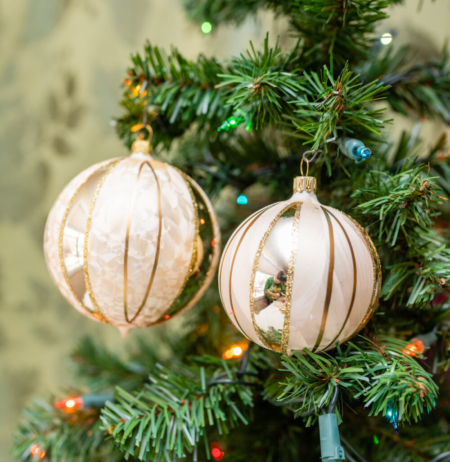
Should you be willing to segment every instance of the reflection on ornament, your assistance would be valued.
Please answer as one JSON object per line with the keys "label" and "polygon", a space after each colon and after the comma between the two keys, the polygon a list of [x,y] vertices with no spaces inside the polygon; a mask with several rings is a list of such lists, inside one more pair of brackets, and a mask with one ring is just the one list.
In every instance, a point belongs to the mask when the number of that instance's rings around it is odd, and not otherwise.
{"label": "reflection on ornament", "polygon": [[232,322],[240,332],[255,343],[272,350],[290,354],[293,350],[302,351],[305,347],[312,351],[329,350],[351,338],[364,327],[376,309],[381,285],[381,271],[377,252],[366,232],[354,220],[337,210],[320,204],[315,194],[316,180],[312,177],[296,177],[294,184],[294,194],[291,199],[271,205],[255,213],[242,223],[229,240],[222,257],[219,273],[219,288],[223,305]]}
{"label": "reflection on ornament", "polygon": [[47,221],[44,240],[46,261],[52,278],[70,304],[89,318],[114,325],[125,335],[130,328],[145,327],[159,323],[176,315],[194,305],[203,294],[213,279],[219,258],[220,236],[217,220],[207,196],[195,181],[170,165],[154,160],[149,154],[148,141],[136,140],[132,156],[126,158],[114,159],[97,164],[82,172],[64,189],[54,204]]}

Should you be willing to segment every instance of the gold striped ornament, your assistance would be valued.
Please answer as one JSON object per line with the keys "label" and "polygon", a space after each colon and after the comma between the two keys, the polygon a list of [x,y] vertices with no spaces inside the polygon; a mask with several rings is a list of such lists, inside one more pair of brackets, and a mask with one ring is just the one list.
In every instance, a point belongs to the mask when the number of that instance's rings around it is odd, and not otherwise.
{"label": "gold striped ornament", "polygon": [[377,307],[381,283],[381,269],[377,252],[369,236],[357,222],[340,211],[320,204],[316,196],[316,181],[314,177],[302,176],[294,179],[294,195],[288,200],[271,205],[255,213],[242,223],[229,240],[222,256],[219,272],[219,286],[222,302],[229,317],[238,330],[249,339],[263,347],[288,354],[307,348],[313,352],[329,350],[353,337],[366,325]]}
{"label": "gold striped ornament", "polygon": [[53,280],[69,303],[88,318],[116,326],[125,337],[130,328],[143,328],[163,322],[190,308],[198,301],[212,281],[218,264],[220,251],[220,231],[212,205],[204,192],[194,180],[177,169],[150,156],[150,146],[148,141],[140,139],[135,142],[130,157],[113,159],[101,162],[83,171],[68,184],[58,197],[49,214],[44,234],[44,252],[48,268]]}

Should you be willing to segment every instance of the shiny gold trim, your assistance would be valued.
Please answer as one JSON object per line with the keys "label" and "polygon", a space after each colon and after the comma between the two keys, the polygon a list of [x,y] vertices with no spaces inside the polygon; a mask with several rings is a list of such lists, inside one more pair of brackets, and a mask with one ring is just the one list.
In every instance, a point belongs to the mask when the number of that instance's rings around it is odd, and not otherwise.
{"label": "shiny gold trim", "polygon": [[79,193],[82,187],[96,174],[103,169],[107,169],[113,165],[116,165],[121,159],[108,163],[106,163],[102,166],[97,169],[88,176],[77,188],[75,192],[67,204],[65,212],[62,220],[60,226],[58,251],[59,249],[59,259],[62,273],[70,291],[74,297],[78,302],[87,312],[101,321],[106,322],[103,318],[99,317],[97,313],[86,306],[79,298],[75,292],[70,282],[65,266],[63,249],[64,243],[64,231],[67,219],[76,197]]}
{"label": "shiny gold trim", "polygon": [[187,175],[176,167],[168,166],[172,168],[180,174],[184,181],[190,194],[192,202],[194,212],[195,234],[194,232],[193,244],[192,248],[191,259],[184,281],[178,293],[175,297],[173,301],[167,310],[169,313],[171,309],[181,295],[185,288],[188,281],[191,276],[196,263],[198,252],[199,221],[198,214],[198,205],[197,203],[191,187],[187,179]]}
{"label": "shiny gold trim", "polygon": [[[252,219],[248,226],[243,233],[238,243],[234,254],[232,259],[232,263],[230,268],[229,281],[229,292],[230,302],[232,313],[240,330],[243,335],[247,336],[244,331],[238,320],[235,312],[233,303],[232,298],[232,276],[235,262],[238,251],[243,240],[249,230],[261,215],[267,210],[274,205],[271,205],[261,210],[261,211],[257,212],[256,216]],[[243,227],[243,223],[236,233]],[[251,220],[248,220],[244,223],[246,224]],[[225,259],[225,252],[222,258]]]}
{"label": "shiny gold trim", "polygon": [[300,201],[297,206],[294,219],[292,231],[292,243],[291,252],[288,264],[288,270],[286,286],[286,295],[284,321],[281,344],[281,350],[284,354],[288,353],[288,347],[290,332],[291,301],[295,266],[297,257],[297,253],[299,233],[299,223],[302,204]]}
{"label": "shiny gold trim", "polygon": [[264,247],[273,229],[277,222],[282,216],[285,212],[292,208],[296,208],[298,204],[301,204],[301,202],[292,202],[281,210],[275,217],[270,224],[268,228],[264,234],[258,246],[253,264],[251,277],[250,284],[250,309],[252,320],[253,326],[256,333],[261,342],[269,349],[276,351],[278,351],[271,347],[260,333],[258,326],[256,322],[254,310],[254,285],[256,274],[258,268],[261,255]]}
{"label": "shiny gold trim", "polygon": [[321,208],[325,215],[327,220],[329,234],[330,250],[330,258],[328,270],[327,289],[322,318],[319,334],[315,344],[311,352],[315,352],[320,345],[325,331],[328,314],[329,310],[333,287],[333,276],[335,260],[335,251],[334,236],[333,227],[331,221],[330,216],[328,212],[325,208],[321,206]]}
{"label": "shiny gold trim", "polygon": [[301,176],[294,178],[293,192],[296,193],[301,193],[305,191],[309,193],[312,192],[316,192],[317,186],[317,181],[315,177]]}
{"label": "shiny gold trim", "polygon": [[330,347],[335,344],[345,327],[351,314],[353,308],[356,295],[357,283],[357,269],[356,260],[353,247],[351,243],[350,239],[345,229],[339,220],[329,211],[328,212],[334,219],[338,224],[342,230],[345,236],[349,246],[352,258],[354,278],[353,276],[353,283],[352,296],[349,307],[347,315],[341,328],[339,332],[336,336],[330,343],[330,344],[322,350],[326,350]]}
{"label": "shiny gold trim", "polygon": [[89,210],[88,217],[86,225],[84,245],[84,256],[83,269],[85,280],[86,289],[91,300],[97,315],[103,318],[104,322],[108,322],[105,316],[101,311],[96,300],[92,289],[92,285],[90,280],[88,268],[88,244],[89,236],[91,225],[92,217],[95,205],[97,199],[101,189],[108,176],[111,172],[114,167],[118,164],[118,162],[111,166],[108,170],[103,176],[98,184],[94,194],[92,198]]}
{"label": "shiny gold trim", "polygon": [[149,140],[139,139],[138,139],[133,142],[131,150],[132,153],[139,153],[148,154],[152,151],[152,147],[150,144]]}
{"label": "shiny gold trim", "polygon": [[343,212],[339,212],[348,218],[356,227],[364,241],[369,251],[372,260],[373,270],[373,288],[371,300],[367,313],[363,320],[353,333],[349,335],[346,339],[340,343],[344,343],[348,341],[360,332],[367,324],[377,309],[381,288],[382,282],[381,263],[376,249],[369,235],[359,223],[351,217]]}
{"label": "shiny gold trim", "polygon": [[[144,307],[150,293],[158,265],[160,250],[160,246],[162,227],[161,191],[159,181],[155,171],[152,166],[147,160],[140,165],[135,184],[128,220],[125,240],[124,263],[124,312],[126,321],[130,324],[134,321],[141,312]],[[137,191],[138,185],[142,170],[146,164],[151,170],[154,176],[157,187],[158,195],[158,212],[159,222],[155,256],[150,279],[143,299],[137,311],[131,320],[129,320],[128,315],[127,293],[128,291],[128,260],[129,238],[133,213],[134,209],[134,204]]]}

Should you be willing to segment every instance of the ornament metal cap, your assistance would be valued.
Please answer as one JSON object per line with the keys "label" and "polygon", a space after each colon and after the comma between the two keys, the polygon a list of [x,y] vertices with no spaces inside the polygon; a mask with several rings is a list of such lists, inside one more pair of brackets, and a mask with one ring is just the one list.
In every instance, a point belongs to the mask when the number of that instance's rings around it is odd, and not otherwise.
{"label": "ornament metal cap", "polygon": [[132,153],[139,153],[148,154],[151,152],[152,148],[149,141],[150,140],[138,139],[133,142],[131,150]]}
{"label": "ornament metal cap", "polygon": [[295,178],[294,177],[293,192],[296,193],[301,193],[305,191],[309,193],[312,192],[316,193],[317,185],[317,181],[315,177],[304,176],[300,176]]}

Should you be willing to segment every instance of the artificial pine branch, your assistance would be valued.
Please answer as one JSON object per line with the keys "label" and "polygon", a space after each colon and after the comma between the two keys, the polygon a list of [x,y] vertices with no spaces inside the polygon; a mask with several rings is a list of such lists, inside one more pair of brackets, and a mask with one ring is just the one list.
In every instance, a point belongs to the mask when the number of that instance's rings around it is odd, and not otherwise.
{"label": "artificial pine branch", "polygon": [[107,436],[101,428],[102,423],[99,419],[99,410],[93,409],[73,413],[69,413],[56,409],[52,405],[41,400],[35,400],[34,405],[23,410],[23,421],[16,430],[13,454],[18,460],[26,461],[44,459],[53,462],[124,462],[125,460],[121,453],[111,451],[112,446],[111,442],[107,440]]}
{"label": "artificial pine branch", "polygon": [[[142,390],[135,394],[131,394],[119,388],[116,395],[118,403],[107,403],[101,415],[105,428],[111,434],[126,456],[130,454],[143,461],[159,460],[164,455],[167,460],[184,457],[193,453],[196,461],[198,451],[202,446],[206,448],[206,453],[209,457],[209,446],[207,432],[212,425],[220,434],[226,434],[239,423],[248,423],[245,408],[253,406],[253,394],[249,385],[253,384],[253,379],[239,374],[239,364],[233,365],[222,360],[208,356],[192,359],[196,364],[190,367],[182,366],[179,373],[159,365],[150,376],[150,384],[146,384]],[[247,372],[255,371],[249,361]]]}
{"label": "artificial pine branch", "polygon": [[278,398],[282,402],[296,405],[296,416],[311,410],[315,411],[313,415],[307,417],[307,426],[316,421],[316,417],[322,409],[327,407],[332,397],[334,388],[339,386],[347,398],[364,400],[364,406],[370,408],[370,415],[387,414],[388,408],[397,410],[399,422],[417,421],[422,413],[435,407],[438,389],[430,374],[423,369],[414,358],[408,355],[407,342],[382,336],[376,343],[363,339],[348,343],[346,347],[338,347],[335,357],[306,351],[304,355],[296,352],[292,358],[285,356],[283,360],[284,369],[288,374]]}

